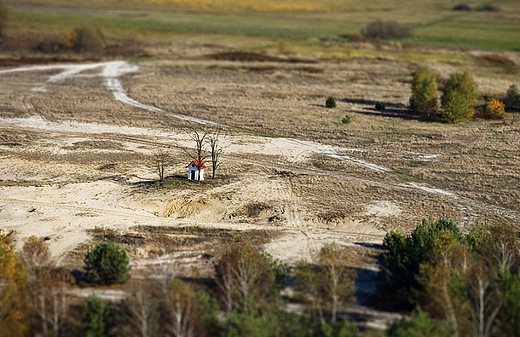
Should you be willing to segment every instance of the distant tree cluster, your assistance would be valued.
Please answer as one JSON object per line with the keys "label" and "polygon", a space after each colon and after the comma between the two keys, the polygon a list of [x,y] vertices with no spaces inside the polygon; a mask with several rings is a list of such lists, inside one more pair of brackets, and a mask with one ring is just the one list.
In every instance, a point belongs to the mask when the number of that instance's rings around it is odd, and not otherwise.
{"label": "distant tree cluster", "polygon": [[1,5],[0,6],[0,38],[2,38],[5,34],[4,32],[5,28],[8,18],[8,12],[7,8]]}
{"label": "distant tree cluster", "polygon": [[439,110],[437,85],[435,74],[425,67],[421,67],[413,74],[412,89],[412,95],[410,98],[410,108],[427,119],[436,119],[440,117],[450,123],[457,123],[473,115],[476,101],[476,91],[475,84],[471,77],[466,73],[455,73],[450,76],[444,87],[441,98],[442,111]]}
{"label": "distant tree cluster", "polygon": [[100,29],[96,29],[87,27],[81,27],[79,28],[70,29],[67,33],[62,42],[62,46],[63,50],[68,51],[72,51],[80,53],[98,53],[102,52],[106,44],[106,40],[104,35]]}
{"label": "distant tree cluster", "polygon": [[384,21],[378,20],[368,24],[361,32],[361,33],[365,39],[380,40],[384,40],[401,39],[414,36],[413,28],[406,26],[394,21]]}

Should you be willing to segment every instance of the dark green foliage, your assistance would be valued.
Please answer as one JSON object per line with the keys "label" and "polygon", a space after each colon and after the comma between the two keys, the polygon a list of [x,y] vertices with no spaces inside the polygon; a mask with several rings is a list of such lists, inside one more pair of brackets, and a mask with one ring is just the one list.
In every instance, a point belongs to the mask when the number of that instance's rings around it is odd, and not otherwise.
{"label": "dark green foliage", "polygon": [[496,325],[497,329],[496,336],[501,336],[520,337],[520,273],[516,273],[514,274],[509,271],[503,273],[500,273],[498,282],[500,285],[500,290],[504,297],[504,301],[503,306],[498,315]]}
{"label": "dark green foliage", "polygon": [[432,249],[432,245],[435,238],[445,231],[451,232],[457,240],[462,241],[462,236],[458,228],[453,222],[442,219],[437,221],[425,220],[408,236],[393,231],[386,235],[383,242],[383,246],[387,251],[379,256],[379,263],[381,267],[384,283],[380,285],[379,292],[384,296],[393,300],[396,306],[410,307],[418,302],[423,297],[423,289],[418,279],[420,271],[420,265],[426,261]]}
{"label": "dark green foliage", "polygon": [[316,326],[316,330],[313,335],[313,337],[356,337],[360,336],[359,331],[355,323],[353,323],[348,321],[344,321],[339,323],[330,323],[322,322]]}
{"label": "dark green foliage", "polygon": [[510,110],[516,109],[520,109],[520,94],[515,84],[511,85],[507,91],[506,97],[504,101],[505,104],[507,109]]}
{"label": "dark green foliage", "polygon": [[444,322],[437,322],[431,319],[425,312],[418,308],[412,313],[412,317],[409,319],[403,318],[393,323],[388,333],[388,337],[444,337],[452,335],[450,327]]}
{"label": "dark green foliage", "polygon": [[392,21],[384,21],[378,20],[368,24],[366,28],[361,31],[362,34],[366,39],[383,40],[400,39],[414,36],[414,33],[411,27],[402,25],[396,22]]}
{"label": "dark green foliage", "polygon": [[0,5],[0,38],[4,36],[4,31],[8,17],[8,11],[6,7]]}
{"label": "dark green foliage", "polygon": [[215,298],[211,297],[207,292],[202,291],[195,294],[195,306],[197,310],[201,315],[200,324],[202,326],[201,330],[204,330],[208,336],[218,336],[221,332],[223,328],[221,322],[219,318],[220,309],[217,302]]}
{"label": "dark green foliage", "polygon": [[274,290],[279,291],[283,290],[286,286],[291,273],[290,267],[286,264],[269,254],[264,252],[262,255],[264,257],[268,271],[272,274],[274,281]]}
{"label": "dark green foliage", "polygon": [[124,284],[130,279],[130,272],[129,259],[125,250],[112,242],[107,242],[96,246],[93,251],[88,252],[85,258],[84,276],[86,281],[94,285],[101,285]]}
{"label": "dark green foliage", "polygon": [[329,108],[335,108],[336,106],[336,101],[334,97],[330,96],[329,96],[326,101],[326,107]]}
{"label": "dark green foliage", "polygon": [[412,89],[412,95],[410,98],[410,105],[411,109],[427,118],[431,118],[438,113],[438,95],[436,77],[427,67],[421,67],[413,74]]}
{"label": "dark green foliage", "polygon": [[87,298],[83,309],[82,320],[82,330],[85,337],[105,337],[110,335],[109,332],[112,326],[114,319],[113,311],[110,306],[106,304],[98,297],[94,295]]}
{"label": "dark green foliage", "polygon": [[342,123],[345,124],[350,124],[351,122],[351,117],[348,115],[344,115],[346,116],[342,119]]}
{"label": "dark green foliage", "polygon": [[457,123],[466,118],[471,116],[474,112],[474,108],[476,101],[476,90],[474,81],[471,78],[468,73],[456,73],[451,75],[443,90],[443,95],[441,99],[442,106],[444,110],[443,116],[449,123]]}
{"label": "dark green foliage", "polygon": [[385,111],[386,107],[385,107],[384,103],[380,102],[376,102],[375,107],[376,110],[379,111]]}

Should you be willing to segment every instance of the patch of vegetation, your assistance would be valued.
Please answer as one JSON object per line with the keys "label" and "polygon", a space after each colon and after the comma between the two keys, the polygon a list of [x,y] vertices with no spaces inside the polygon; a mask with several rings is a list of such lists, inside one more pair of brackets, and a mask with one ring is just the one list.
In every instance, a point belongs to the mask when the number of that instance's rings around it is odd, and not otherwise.
{"label": "patch of vegetation", "polygon": [[88,27],[82,27],[80,28],[70,29],[67,33],[62,42],[62,46],[65,51],[69,50],[80,53],[101,53],[105,47],[106,43],[105,37],[101,30]]}
{"label": "patch of vegetation", "polygon": [[367,39],[378,40],[387,40],[408,38],[414,36],[413,28],[398,23],[394,21],[385,21],[377,20],[367,25],[360,33]]}
{"label": "patch of vegetation", "polygon": [[168,177],[164,178],[161,182],[161,186],[164,188],[169,189],[175,189],[181,186],[183,186],[191,182],[188,178],[182,177],[177,177]]}
{"label": "patch of vegetation", "polygon": [[385,111],[386,107],[384,103],[380,102],[376,102],[375,106],[375,110],[380,111]]}
{"label": "patch of vegetation", "polygon": [[443,117],[450,123],[457,123],[473,115],[476,101],[476,90],[474,82],[468,73],[456,73],[451,75],[443,90],[443,95],[441,99],[442,107],[444,108]]}
{"label": "patch of vegetation", "polygon": [[125,250],[111,242],[108,242],[97,245],[93,250],[88,252],[85,258],[84,277],[87,282],[94,285],[101,285],[124,284],[130,279],[130,272],[129,259]]}
{"label": "patch of vegetation", "polygon": [[412,95],[410,98],[410,108],[429,120],[438,114],[438,95],[436,77],[427,67],[421,67],[413,74],[412,89]]}
{"label": "patch of vegetation", "polygon": [[336,101],[334,97],[330,96],[327,99],[325,104],[327,108],[335,108],[336,106]]}
{"label": "patch of vegetation", "polygon": [[351,116],[347,114],[347,116],[346,114],[344,118],[343,116],[342,123],[345,124],[350,124],[351,122]]}
{"label": "patch of vegetation", "polygon": [[489,118],[495,119],[499,119],[503,118],[505,104],[494,98],[493,97],[488,103],[486,107],[486,116]]}
{"label": "patch of vegetation", "polygon": [[0,38],[2,38],[3,37],[5,33],[4,32],[7,21],[9,16],[8,9],[4,6],[0,5]]}
{"label": "patch of vegetation", "polygon": [[504,101],[505,105],[508,110],[520,109],[520,94],[516,86],[517,85],[512,84],[508,89]]}

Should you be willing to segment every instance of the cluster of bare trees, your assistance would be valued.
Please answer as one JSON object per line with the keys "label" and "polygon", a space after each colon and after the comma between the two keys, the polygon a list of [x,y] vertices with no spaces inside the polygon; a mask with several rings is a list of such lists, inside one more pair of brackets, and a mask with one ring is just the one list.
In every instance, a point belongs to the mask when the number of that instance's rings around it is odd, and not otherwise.
{"label": "cluster of bare trees", "polygon": [[[192,149],[185,146],[178,146],[197,166],[199,172],[198,177],[199,181],[201,176],[200,171],[205,161],[209,158],[211,159],[212,179],[215,179],[216,173],[221,163],[220,159],[224,148],[221,143],[220,139],[222,134],[222,129],[215,127],[195,127],[191,126],[187,128],[187,132],[194,146]],[[164,180],[166,170],[172,163],[172,157],[168,151],[164,148],[158,147],[153,156],[153,165],[160,181]]]}

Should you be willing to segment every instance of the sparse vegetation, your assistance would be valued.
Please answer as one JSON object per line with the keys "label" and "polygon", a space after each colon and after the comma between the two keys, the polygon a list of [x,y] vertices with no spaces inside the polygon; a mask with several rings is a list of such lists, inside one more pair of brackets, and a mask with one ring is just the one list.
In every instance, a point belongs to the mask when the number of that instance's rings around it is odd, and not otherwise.
{"label": "sparse vegetation", "polygon": [[400,24],[394,21],[384,21],[378,20],[368,24],[366,28],[361,31],[361,33],[366,39],[379,40],[384,40],[401,39],[410,37],[415,36],[411,27]]}
{"label": "sparse vegetation", "polygon": [[327,108],[335,108],[336,106],[336,101],[334,97],[330,96],[327,99],[325,104]]}
{"label": "sparse vegetation", "polygon": [[351,119],[350,115],[345,115],[342,120],[342,123],[345,124],[349,124],[351,123]]}
{"label": "sparse vegetation", "polygon": [[94,285],[101,285],[124,284],[130,279],[130,272],[129,259],[125,250],[111,242],[108,242],[97,245],[92,251],[88,252],[85,258],[84,276],[86,281]]}
{"label": "sparse vegetation", "polygon": [[513,84],[508,88],[505,99],[504,98],[505,107],[509,110],[520,109],[520,94],[517,87]]}
{"label": "sparse vegetation", "polygon": [[80,53],[98,53],[102,52],[106,44],[106,40],[103,33],[100,29],[96,29],[84,27],[79,28],[70,29],[66,35],[63,39],[62,44],[64,50],[69,50]]}
{"label": "sparse vegetation", "polygon": [[474,112],[474,108],[476,100],[475,84],[468,73],[456,73],[451,75],[443,90],[443,95],[441,100],[444,111],[443,114],[444,119],[451,123],[458,123],[464,119],[472,116]]}

